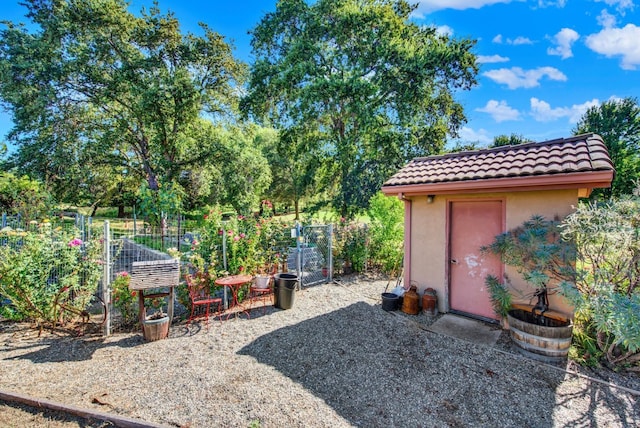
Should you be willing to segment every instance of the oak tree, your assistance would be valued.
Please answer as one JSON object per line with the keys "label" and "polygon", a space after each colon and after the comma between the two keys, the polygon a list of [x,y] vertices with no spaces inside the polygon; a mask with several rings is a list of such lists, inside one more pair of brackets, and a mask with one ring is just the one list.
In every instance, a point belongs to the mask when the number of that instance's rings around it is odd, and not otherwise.
{"label": "oak tree", "polygon": [[90,172],[100,171],[99,165],[111,166],[114,174],[123,169],[145,181],[149,189],[155,191],[178,180],[183,171],[210,162],[221,162],[227,153],[225,143],[206,130],[212,121],[232,120],[246,67],[232,56],[232,48],[221,35],[202,24],[202,36],[182,32],[178,21],[172,13],[162,13],[157,5],[136,15],[129,13],[126,0],[25,0],[30,26],[6,22],[0,34],[0,97],[12,116],[15,125],[8,138],[18,149],[16,160],[21,167],[46,182],[79,182]]}
{"label": "oak tree", "polygon": [[593,132],[601,136],[606,146],[615,169],[615,175],[610,189],[595,189],[590,198],[631,195],[640,185],[640,106],[635,98],[628,97],[623,99],[613,99],[588,109],[577,123],[573,131],[575,135]]}
{"label": "oak tree", "polygon": [[417,25],[409,19],[414,7],[402,0],[320,0],[308,3],[302,0],[280,0],[274,12],[266,14],[252,32],[252,48],[256,59],[251,69],[248,93],[242,104],[244,111],[256,119],[284,131],[306,128],[306,135],[313,135],[314,148],[322,153],[325,187],[335,190],[333,204],[344,216],[351,216],[358,210],[366,207],[369,200],[388,176],[412,157],[438,153],[444,145],[447,135],[455,136],[466,119],[462,107],[454,98],[456,91],[469,89],[476,83],[477,65],[472,49],[475,42],[468,39],[455,39],[437,32],[435,27]]}

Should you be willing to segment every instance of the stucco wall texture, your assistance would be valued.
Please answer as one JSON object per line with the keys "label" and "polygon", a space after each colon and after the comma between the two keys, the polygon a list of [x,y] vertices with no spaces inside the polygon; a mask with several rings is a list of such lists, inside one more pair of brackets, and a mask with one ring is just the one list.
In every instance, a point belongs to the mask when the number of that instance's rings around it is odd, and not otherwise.
{"label": "stucco wall texture", "polygon": [[[410,265],[408,272],[405,272],[405,282],[410,281],[416,283],[421,294],[429,286],[437,291],[439,312],[449,312],[449,302],[448,261],[449,263],[448,244],[449,224],[448,219],[450,203],[454,201],[490,200],[494,199],[504,201],[505,231],[518,226],[536,214],[551,218],[557,217],[563,218],[574,211],[578,203],[578,191],[574,189],[504,193],[483,193],[444,195],[436,195],[430,204],[427,200],[427,196],[415,196],[410,198],[410,202],[405,205],[405,209],[409,209],[410,227],[406,233],[405,240],[409,240]],[[512,293],[515,303],[536,304],[528,298],[523,299],[520,292],[527,293],[533,290],[512,267],[506,266],[504,271],[510,279],[514,289]],[[572,308],[562,296],[555,294],[549,296],[551,308],[568,316],[572,316]]]}

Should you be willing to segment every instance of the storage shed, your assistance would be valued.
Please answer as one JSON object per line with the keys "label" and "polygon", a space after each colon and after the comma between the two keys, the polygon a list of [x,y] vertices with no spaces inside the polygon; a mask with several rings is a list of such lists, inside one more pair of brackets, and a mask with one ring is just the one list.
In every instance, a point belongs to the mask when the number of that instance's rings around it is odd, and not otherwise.
{"label": "storage shed", "polygon": [[[488,244],[499,234],[518,226],[535,214],[551,218],[563,218],[575,210],[579,199],[588,197],[593,189],[610,187],[614,173],[613,165],[601,137],[595,134],[586,134],[570,138],[418,158],[414,159],[383,184],[382,191],[388,195],[394,195],[405,202],[405,239],[404,284],[416,283],[421,294],[429,286],[437,291],[439,312],[456,312],[483,319],[496,319],[484,281],[488,273],[502,277],[506,272],[515,288],[522,290],[530,289],[515,270],[504,266],[497,257],[480,253],[480,247]],[[554,294],[550,299],[550,307],[569,316],[573,309],[559,296]],[[529,303],[518,300],[518,295],[514,294],[514,302]]]}

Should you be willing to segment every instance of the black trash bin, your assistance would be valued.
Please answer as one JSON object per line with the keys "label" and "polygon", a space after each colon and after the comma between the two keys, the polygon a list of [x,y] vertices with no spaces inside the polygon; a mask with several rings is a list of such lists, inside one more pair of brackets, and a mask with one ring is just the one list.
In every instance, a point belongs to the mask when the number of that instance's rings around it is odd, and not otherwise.
{"label": "black trash bin", "polygon": [[288,273],[280,273],[275,275],[275,287],[274,291],[275,295],[275,306],[281,309],[289,309],[293,307],[296,287],[298,282],[298,278],[296,274]]}

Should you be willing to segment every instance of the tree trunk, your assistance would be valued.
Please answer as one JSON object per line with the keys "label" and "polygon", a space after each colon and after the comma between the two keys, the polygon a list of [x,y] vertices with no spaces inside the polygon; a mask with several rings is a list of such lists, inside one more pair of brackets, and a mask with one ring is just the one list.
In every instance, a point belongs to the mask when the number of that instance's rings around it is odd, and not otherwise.
{"label": "tree trunk", "polygon": [[125,205],[123,204],[119,204],[118,207],[118,212],[117,217],[120,218],[124,218],[125,216]]}
{"label": "tree trunk", "polygon": [[159,190],[159,185],[156,173],[151,165],[150,158],[148,143],[146,137],[139,140],[139,155],[142,162],[144,171],[146,175],[146,179],[148,183],[149,189],[155,192]]}
{"label": "tree trunk", "polygon": [[151,190],[155,192],[159,190],[159,186],[156,174],[153,171],[150,166],[148,166],[145,162],[145,168],[147,175],[147,180],[150,191]]}
{"label": "tree trunk", "polygon": [[299,220],[299,199],[296,198],[294,202],[295,210],[295,220]]}

